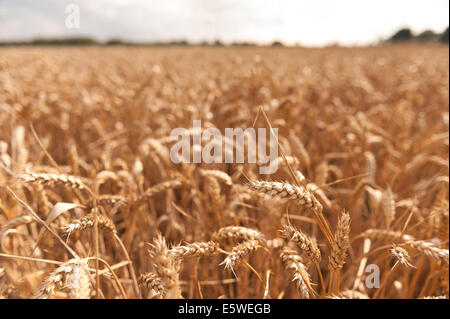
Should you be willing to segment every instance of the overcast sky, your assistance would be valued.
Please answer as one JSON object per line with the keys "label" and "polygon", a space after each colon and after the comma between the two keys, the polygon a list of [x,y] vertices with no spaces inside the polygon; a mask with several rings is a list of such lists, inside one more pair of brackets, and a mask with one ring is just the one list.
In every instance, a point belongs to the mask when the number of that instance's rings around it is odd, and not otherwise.
{"label": "overcast sky", "polygon": [[[241,41],[251,41],[268,44],[274,40],[280,40],[288,44],[317,45],[324,45],[337,42],[348,45],[373,43],[382,38],[386,38],[401,27],[408,27],[417,33],[429,29],[439,32],[443,31],[449,24],[449,0],[382,0],[372,1],[350,0],[319,0],[313,1],[281,0],[115,0],[0,0],[0,40],[30,39],[37,37],[52,37],[86,35],[102,40],[116,37],[136,41],[164,41],[185,39],[191,41],[213,41],[218,39],[224,42]],[[65,24],[67,14],[65,10],[67,5],[73,3],[80,7],[80,29],[68,29]]]}

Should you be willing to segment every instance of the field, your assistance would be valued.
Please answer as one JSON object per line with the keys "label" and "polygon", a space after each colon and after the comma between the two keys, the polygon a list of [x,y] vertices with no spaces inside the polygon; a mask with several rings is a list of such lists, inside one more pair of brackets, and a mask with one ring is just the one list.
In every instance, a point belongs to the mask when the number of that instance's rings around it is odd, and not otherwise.
{"label": "field", "polygon": [[[449,298],[449,47],[442,45],[405,44],[362,48],[279,48],[121,47],[1,48],[0,58],[0,298],[405,298]],[[170,136],[173,128],[187,128],[194,137],[193,120],[202,120],[202,130],[215,127],[223,133],[226,128],[278,128],[278,170],[272,175],[259,174],[262,163],[174,163],[169,154],[176,141]]]}

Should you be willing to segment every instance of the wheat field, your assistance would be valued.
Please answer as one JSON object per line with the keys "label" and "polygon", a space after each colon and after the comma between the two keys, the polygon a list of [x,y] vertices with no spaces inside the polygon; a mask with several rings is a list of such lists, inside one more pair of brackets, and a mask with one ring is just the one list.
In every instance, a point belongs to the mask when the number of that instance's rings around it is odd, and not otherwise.
{"label": "wheat field", "polygon": [[[448,46],[411,44],[360,48],[281,48],[122,47],[0,48],[0,298],[424,298],[448,298],[449,292],[449,51]],[[191,129],[193,120],[202,120],[202,128],[278,128],[279,155],[277,172],[270,175],[259,174],[258,163],[174,163],[168,155],[174,142],[169,133],[176,127]]]}

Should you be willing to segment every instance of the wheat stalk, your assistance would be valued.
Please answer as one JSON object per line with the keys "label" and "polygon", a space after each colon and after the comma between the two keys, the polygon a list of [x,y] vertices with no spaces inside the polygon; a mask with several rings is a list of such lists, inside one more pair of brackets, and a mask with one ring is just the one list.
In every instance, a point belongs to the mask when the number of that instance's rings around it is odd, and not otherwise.
{"label": "wheat stalk", "polygon": [[134,200],[134,205],[138,205],[142,203],[146,200],[156,195],[164,192],[168,190],[180,188],[183,185],[181,181],[177,179],[173,180],[167,181],[156,185],[148,189],[147,189],[143,195],[139,196]]}
{"label": "wheat stalk", "polygon": [[342,291],[339,295],[339,296],[335,295],[331,295],[327,297],[330,299],[370,299],[370,297],[365,294],[355,290],[345,290],[347,291]]}
{"label": "wheat stalk", "polygon": [[85,184],[80,177],[70,175],[60,174],[33,173],[25,173],[27,174],[22,174],[18,177],[25,183],[36,184],[53,186],[54,185],[63,185],[75,189],[86,189],[88,188]]}
{"label": "wheat stalk", "polygon": [[159,295],[163,297],[167,296],[166,295],[165,289],[163,285],[162,280],[157,274],[150,272],[148,272],[140,275],[138,281],[139,285],[142,286],[152,289]]}
{"label": "wheat stalk", "polygon": [[273,197],[278,197],[295,200],[301,206],[305,206],[311,209],[315,217],[322,232],[327,240],[329,245],[332,246],[332,233],[322,213],[323,209],[322,205],[307,188],[286,183],[278,182],[254,181],[250,181],[249,186],[250,188]]}
{"label": "wheat stalk", "polygon": [[393,199],[393,195],[391,189],[389,188],[383,193],[382,200],[382,204],[383,212],[385,216],[387,228],[389,229],[391,225],[395,218],[396,211],[395,204],[395,200]]}
{"label": "wheat stalk", "polygon": [[329,268],[334,271],[342,268],[345,262],[347,255],[347,251],[350,245],[349,237],[350,229],[350,216],[347,212],[343,212],[340,217],[338,221],[338,225],[333,244],[332,245],[332,250],[329,259]]}
{"label": "wheat stalk", "polygon": [[390,250],[391,253],[397,260],[393,268],[396,266],[398,262],[406,266],[416,268],[410,263],[409,259],[409,255],[407,251],[403,248],[394,244]]}
{"label": "wheat stalk", "polygon": [[215,255],[219,253],[219,244],[213,241],[208,242],[197,242],[184,245],[175,246],[170,249],[168,254],[170,258],[176,260],[188,257],[211,256]]}
{"label": "wheat stalk", "polygon": [[211,195],[213,204],[216,208],[220,208],[222,203],[221,194],[221,189],[219,184],[216,178],[214,177],[209,176],[208,179],[209,188],[208,189]]}
{"label": "wheat stalk", "polygon": [[149,253],[152,259],[155,270],[155,274],[160,277],[162,283],[165,288],[167,298],[182,298],[179,283],[179,264],[170,257],[169,252],[166,243],[165,239],[160,233],[157,238],[155,238],[150,250],[149,249]]}
{"label": "wheat stalk", "polygon": [[293,273],[293,279],[296,283],[296,285],[300,292],[303,298],[309,299],[314,292],[311,286],[310,277],[303,262],[302,258],[298,255],[296,251],[286,247],[284,247],[280,254],[280,256],[285,265],[287,269],[291,270]]}
{"label": "wheat stalk", "polygon": [[29,215],[23,215],[18,217],[17,217],[12,220],[8,221],[5,225],[2,226],[0,230],[0,235],[9,229],[15,228],[21,225],[24,225],[29,224],[35,220]]}
{"label": "wheat stalk", "polygon": [[247,241],[250,240],[257,240],[261,242],[261,243],[265,243],[266,240],[263,234],[256,230],[250,228],[239,226],[229,226],[218,229],[218,231],[213,234],[212,238],[215,240],[228,239],[228,238],[237,239],[242,239]]}
{"label": "wheat stalk", "polygon": [[[96,199],[96,204],[99,205],[105,206],[106,205],[113,205],[111,206],[120,205],[126,205],[128,204],[128,200],[123,196],[117,195],[105,194],[103,195],[99,195]],[[91,200],[86,203],[87,208],[92,208],[93,206],[93,200]]]}
{"label": "wheat stalk", "polygon": [[250,181],[248,185],[251,188],[261,193],[269,195],[273,197],[277,197],[296,200],[300,205],[316,210],[322,210],[322,206],[316,199],[312,193],[304,187],[292,185],[287,183],[278,182],[256,181]]}
{"label": "wheat stalk", "polygon": [[248,240],[241,243],[234,247],[230,253],[220,265],[224,265],[225,269],[233,269],[233,267],[236,263],[238,261],[251,252],[257,249],[261,246],[261,244],[259,240]]}
{"label": "wheat stalk", "polygon": [[281,236],[291,241],[295,242],[300,249],[305,252],[311,262],[320,263],[321,259],[321,254],[319,249],[316,243],[311,240],[310,238],[294,227],[290,225],[285,225],[281,231]]}
{"label": "wheat stalk", "polygon": [[37,199],[38,203],[39,211],[43,213],[44,216],[48,216],[52,208],[52,205],[48,198],[45,190],[44,190],[43,186],[39,184],[34,184],[34,188],[37,194]]}
{"label": "wheat stalk", "polygon": [[64,226],[64,231],[68,236],[75,232],[80,231],[84,229],[94,227],[95,220],[97,217],[98,225],[99,229],[103,230],[104,232],[109,233],[116,234],[116,229],[114,224],[111,219],[105,216],[99,214],[89,213],[89,214],[79,219],[73,220],[68,224]]}
{"label": "wheat stalk", "polygon": [[225,184],[229,186],[230,186],[233,184],[232,179],[228,174],[222,171],[218,170],[200,169],[200,173],[202,176],[206,176],[213,177],[221,181]]}
{"label": "wheat stalk", "polygon": [[448,264],[449,264],[449,250],[447,249],[442,249],[434,246],[432,243],[420,240],[418,241],[409,241],[405,243],[407,245],[422,252],[426,255],[443,261]]}
{"label": "wheat stalk", "polygon": [[54,296],[57,291],[64,289],[69,289],[69,298],[80,299],[86,299],[90,298],[91,288],[89,276],[89,269],[87,259],[71,259],[54,270],[44,282],[41,287],[39,294],[39,298],[46,298]]}
{"label": "wheat stalk", "polygon": [[415,240],[413,236],[407,234],[403,234],[402,232],[390,230],[380,229],[369,229],[358,235],[358,237],[369,238],[373,240],[382,239],[399,240],[410,241]]}

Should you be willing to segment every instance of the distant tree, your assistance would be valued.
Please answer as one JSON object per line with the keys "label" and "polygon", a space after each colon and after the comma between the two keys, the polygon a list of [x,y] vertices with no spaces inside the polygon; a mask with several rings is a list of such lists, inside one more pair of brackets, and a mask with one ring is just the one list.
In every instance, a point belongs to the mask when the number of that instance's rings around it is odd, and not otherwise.
{"label": "distant tree", "polygon": [[449,27],[447,27],[447,29],[442,33],[440,38],[439,40],[444,43],[449,43]]}
{"label": "distant tree", "polygon": [[282,42],[280,41],[275,41],[270,45],[273,47],[280,47],[284,46]]}
{"label": "distant tree", "polygon": [[115,38],[108,40],[106,43],[106,45],[121,45],[126,44],[126,43],[122,41],[123,40],[116,38]]}
{"label": "distant tree", "polygon": [[439,34],[436,33],[431,30],[427,30],[423,32],[416,36],[417,40],[425,42],[438,40],[439,38]]}
{"label": "distant tree", "polygon": [[214,45],[215,46],[223,46],[223,43],[219,40],[215,40]]}
{"label": "distant tree", "polygon": [[187,40],[173,40],[175,41],[171,41],[167,43],[167,45],[176,46],[185,46],[189,45],[189,44]]}
{"label": "distant tree", "polygon": [[251,46],[255,46],[255,44],[254,43],[246,42],[234,42],[230,45],[235,46],[244,47]]}
{"label": "distant tree", "polygon": [[30,42],[27,44],[34,45],[94,45],[99,43],[90,38],[86,37],[77,37],[75,38],[66,38],[46,39],[40,38],[34,39]]}
{"label": "distant tree", "polygon": [[396,42],[397,41],[406,41],[411,40],[413,36],[411,30],[407,28],[403,28],[396,32],[390,39],[390,41]]}

